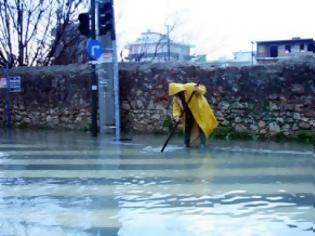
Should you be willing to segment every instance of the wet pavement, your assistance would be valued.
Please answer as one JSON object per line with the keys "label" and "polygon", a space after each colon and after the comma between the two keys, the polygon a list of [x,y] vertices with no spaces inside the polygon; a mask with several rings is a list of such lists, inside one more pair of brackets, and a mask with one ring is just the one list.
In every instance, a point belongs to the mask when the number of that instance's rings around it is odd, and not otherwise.
{"label": "wet pavement", "polygon": [[29,131],[23,130],[14,132],[9,136],[2,130],[0,134],[0,236],[75,235],[165,236],[237,235],[278,236],[313,235],[314,198],[313,193],[313,151],[311,146],[291,143],[280,144],[263,142],[211,141],[204,151],[195,147],[188,149],[183,148],[181,136],[173,138],[163,154],[159,152],[166,136],[133,136],[131,141],[116,142],[109,136],[93,138],[88,134],[77,132]]}

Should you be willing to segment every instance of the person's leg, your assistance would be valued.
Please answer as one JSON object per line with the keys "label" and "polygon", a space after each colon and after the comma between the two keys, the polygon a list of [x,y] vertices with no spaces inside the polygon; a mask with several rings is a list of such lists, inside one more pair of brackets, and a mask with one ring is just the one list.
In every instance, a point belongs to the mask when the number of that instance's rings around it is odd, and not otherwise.
{"label": "person's leg", "polygon": [[186,147],[190,147],[190,141],[191,131],[192,127],[187,125],[186,124],[184,138],[184,142]]}
{"label": "person's leg", "polygon": [[194,119],[191,113],[192,112],[188,112],[188,114],[186,114],[185,127],[185,136],[184,140],[185,144],[186,147],[190,147],[190,140],[192,128],[194,123]]}
{"label": "person's leg", "polygon": [[206,146],[206,138],[202,130],[199,128],[200,136],[199,134],[200,140],[200,148],[205,148]]}

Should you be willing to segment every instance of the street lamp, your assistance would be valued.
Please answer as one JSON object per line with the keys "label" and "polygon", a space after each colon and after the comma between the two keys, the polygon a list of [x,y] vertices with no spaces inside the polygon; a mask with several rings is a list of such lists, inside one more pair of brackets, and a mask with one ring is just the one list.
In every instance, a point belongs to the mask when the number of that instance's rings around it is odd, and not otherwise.
{"label": "street lamp", "polygon": [[251,54],[252,60],[252,66],[254,63],[254,43],[256,42],[252,41],[251,42],[252,48],[251,52],[252,50]]}

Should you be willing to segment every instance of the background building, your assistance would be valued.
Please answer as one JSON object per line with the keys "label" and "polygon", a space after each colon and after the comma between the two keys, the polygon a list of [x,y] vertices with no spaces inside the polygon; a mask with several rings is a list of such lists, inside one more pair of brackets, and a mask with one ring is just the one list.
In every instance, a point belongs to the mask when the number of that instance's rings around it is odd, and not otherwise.
{"label": "background building", "polygon": [[233,53],[233,62],[238,63],[242,65],[245,65],[256,64],[256,57],[255,52],[249,51],[238,51]]}
{"label": "background building", "polygon": [[265,63],[278,61],[279,59],[283,59],[291,57],[309,55],[314,55],[314,41],[312,38],[306,39],[297,38],[293,38],[291,40],[287,40],[265,41],[261,41],[257,42],[257,58],[256,58],[258,63]]}
{"label": "background building", "polygon": [[128,55],[127,60],[133,62],[141,62],[146,61],[153,62],[176,61],[188,61],[190,58],[190,46],[185,44],[175,42],[169,38],[168,34],[164,34],[148,31],[141,34],[141,36],[133,43],[128,44],[127,47],[128,51]]}

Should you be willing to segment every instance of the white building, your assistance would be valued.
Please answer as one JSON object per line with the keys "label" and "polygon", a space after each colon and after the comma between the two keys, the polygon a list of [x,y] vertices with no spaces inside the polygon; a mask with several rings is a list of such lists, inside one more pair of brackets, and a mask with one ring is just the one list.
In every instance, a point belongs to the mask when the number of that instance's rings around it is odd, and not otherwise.
{"label": "white building", "polygon": [[132,62],[142,62],[146,61],[153,62],[178,61],[188,61],[190,58],[190,46],[182,43],[177,43],[173,41],[165,34],[156,33],[156,32],[147,31],[147,32],[141,34],[141,36],[133,43],[127,45],[128,55],[127,59]]}
{"label": "white building", "polygon": [[256,62],[255,53],[250,51],[238,51],[233,53],[233,61],[238,63],[247,64],[256,64]]}

